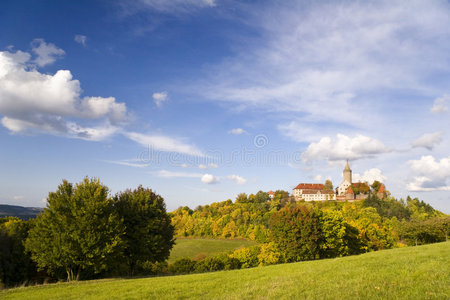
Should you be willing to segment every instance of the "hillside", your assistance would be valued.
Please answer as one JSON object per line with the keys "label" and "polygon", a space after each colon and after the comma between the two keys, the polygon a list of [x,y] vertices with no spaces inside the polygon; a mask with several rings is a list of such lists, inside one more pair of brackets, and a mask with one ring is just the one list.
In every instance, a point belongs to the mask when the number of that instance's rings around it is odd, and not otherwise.
{"label": "hillside", "polygon": [[0,217],[14,216],[19,218],[23,220],[27,220],[33,218],[34,218],[43,210],[42,208],[32,207],[28,207],[16,206],[12,205],[0,204]]}
{"label": "hillside", "polygon": [[195,238],[189,239],[177,238],[174,246],[171,251],[170,256],[168,262],[171,263],[179,259],[184,258],[189,258],[191,259],[201,255],[206,256],[212,256],[219,253],[232,251],[239,248],[248,247],[256,244],[255,242],[242,239],[203,239]]}
{"label": "hillside", "polygon": [[232,299],[251,298],[299,298],[338,299],[371,299],[375,298],[390,299],[424,299],[428,298],[445,299],[450,298],[450,242],[382,251],[341,258],[277,265],[248,269],[189,275],[138,279],[113,279],[72,283],[64,283],[7,290],[0,293],[0,298],[7,299],[127,299],[220,298]]}

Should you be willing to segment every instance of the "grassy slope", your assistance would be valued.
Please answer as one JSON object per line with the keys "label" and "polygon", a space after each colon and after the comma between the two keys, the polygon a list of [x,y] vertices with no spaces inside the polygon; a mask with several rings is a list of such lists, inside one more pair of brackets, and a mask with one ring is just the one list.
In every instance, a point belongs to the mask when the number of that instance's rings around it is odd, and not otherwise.
{"label": "grassy slope", "polygon": [[246,298],[306,298],[329,299],[375,299],[450,299],[450,242],[437,244],[375,252],[356,256],[334,259],[287,264],[249,269],[200,274],[127,280],[123,279],[94,281],[74,283],[66,283],[9,290],[0,293],[0,298],[9,299],[123,299],[223,298],[239,299]]}
{"label": "grassy slope", "polygon": [[176,243],[171,252],[169,259],[169,263],[181,258],[193,258],[199,254],[203,254],[207,256],[211,256],[218,253],[231,251],[239,248],[251,246],[257,244],[251,241],[240,239],[229,239],[225,240],[219,239],[177,239]]}

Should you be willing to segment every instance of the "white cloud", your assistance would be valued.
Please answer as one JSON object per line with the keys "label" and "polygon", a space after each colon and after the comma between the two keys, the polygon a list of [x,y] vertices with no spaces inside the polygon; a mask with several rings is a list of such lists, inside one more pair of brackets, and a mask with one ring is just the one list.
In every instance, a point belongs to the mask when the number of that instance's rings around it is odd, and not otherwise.
{"label": "white cloud", "polygon": [[240,135],[244,133],[246,133],[246,131],[244,129],[240,128],[236,128],[229,131],[229,133],[236,135]]}
{"label": "white cloud", "polygon": [[195,146],[187,144],[177,139],[165,136],[157,135],[149,135],[133,132],[125,132],[124,135],[130,139],[146,147],[150,147],[153,149],[161,151],[174,152],[190,155],[197,156],[204,156],[204,154],[198,149]]}
{"label": "white cloud", "polygon": [[74,41],[76,41],[78,43],[84,45],[82,46],[86,46],[87,37],[84,35],[77,34],[76,36],[75,34]]}
{"label": "white cloud", "polygon": [[128,9],[132,11],[141,10],[153,10],[158,11],[164,13],[171,14],[188,13],[195,10],[208,7],[213,7],[216,5],[214,0],[169,0],[171,1],[163,0],[139,0],[134,3],[129,3],[129,1],[125,1],[124,4]]}
{"label": "white cloud", "polygon": [[220,64],[210,68],[209,76],[197,85],[192,85],[192,91],[214,101],[223,101],[265,109],[271,113],[278,112],[297,113],[304,120],[312,122],[347,124],[358,127],[378,127],[389,112],[385,105],[375,104],[374,98],[382,104],[397,100],[388,97],[392,91],[407,91],[424,96],[431,88],[429,78],[437,71],[448,70],[448,54],[450,34],[449,4],[443,1],[427,2],[413,1],[406,5],[402,2],[380,1],[375,4],[369,1],[318,1],[306,3],[302,1],[287,1],[282,4],[271,4],[261,7],[247,6],[245,24],[258,32],[258,37],[242,37],[236,54],[223,60]]}
{"label": "white cloud", "polygon": [[356,173],[352,175],[352,181],[355,182],[368,182],[370,185],[376,180],[380,182],[384,182],[386,181],[386,177],[382,174],[381,170],[377,168],[373,168],[368,170],[367,170],[363,173],[362,177],[360,174]]}
{"label": "white cloud", "polygon": [[323,177],[319,174],[320,175],[316,175],[314,178],[315,181],[322,181]]}
{"label": "white cloud", "polygon": [[138,168],[143,168],[147,167],[151,165],[152,164],[148,163],[137,162],[133,160],[132,161],[128,160],[123,160],[121,161],[105,161],[105,162],[114,164],[126,166]]}
{"label": "white cloud", "polygon": [[416,148],[417,147],[423,147],[431,151],[434,147],[442,142],[442,137],[443,133],[442,131],[438,131],[438,132],[424,134],[412,142],[412,147]]}
{"label": "white cloud", "polygon": [[[118,126],[127,120],[127,110],[125,104],[116,102],[115,98],[89,97],[81,98],[81,89],[79,81],[72,78],[71,72],[67,70],[59,70],[53,75],[41,73],[31,65],[31,54],[19,51],[13,53],[7,52],[0,52],[0,112],[3,116],[1,120],[2,125],[8,128],[12,133],[39,132],[91,140],[99,140],[107,138],[119,130]],[[50,50],[57,47],[51,44],[47,44],[43,41],[39,41],[39,46],[33,50],[40,53],[41,61],[40,65],[48,63],[55,58],[50,54],[59,52]],[[81,125],[79,120],[98,120],[100,124],[88,127]]]}
{"label": "white cloud", "polygon": [[165,170],[159,170],[161,171],[157,172],[157,176],[163,178],[202,178],[203,174],[198,173],[180,172],[176,172]]}
{"label": "white cloud", "polygon": [[234,181],[236,184],[241,185],[245,184],[247,181],[248,180],[238,175],[230,175],[226,177],[229,178],[227,179]]}
{"label": "white cloud", "polygon": [[50,43],[47,44],[43,39],[34,39],[31,44],[32,48],[32,52],[38,56],[33,60],[38,66],[42,67],[52,63],[65,54],[64,50],[61,49],[55,46],[54,44]]}
{"label": "white cloud", "polygon": [[161,107],[163,103],[163,102],[167,101],[168,97],[168,96],[167,92],[156,92],[158,93],[153,93],[152,97],[154,100],[155,104],[159,107]]}
{"label": "white cloud", "polygon": [[20,200],[24,198],[25,197],[20,195],[16,195],[12,198],[15,200]]}
{"label": "white cloud", "polygon": [[349,159],[350,160],[355,160],[365,158],[373,157],[379,154],[388,152],[391,150],[387,147],[379,140],[362,135],[358,135],[352,138],[342,134],[338,134],[336,140],[329,137],[323,137],[319,142],[310,144],[302,155],[302,159],[305,161],[321,160],[336,161]]}
{"label": "white cloud", "polygon": [[450,190],[450,157],[440,159],[438,162],[433,156],[429,155],[430,156],[423,156],[418,160],[413,160],[407,161],[410,167],[414,178],[411,182],[407,184],[407,189],[410,191],[431,191],[442,190],[446,191]]}
{"label": "white cloud", "polygon": [[214,184],[219,182],[219,178],[211,174],[205,174],[201,177],[201,181],[206,184]]}
{"label": "white cloud", "polygon": [[448,104],[450,101],[450,95],[447,94],[443,96],[435,99],[433,106],[431,107],[430,112],[435,114],[446,113],[448,110]]}
{"label": "white cloud", "polygon": [[214,163],[209,163],[208,165],[204,164],[200,164],[199,163],[198,168],[203,169],[214,168],[218,168],[218,165]]}

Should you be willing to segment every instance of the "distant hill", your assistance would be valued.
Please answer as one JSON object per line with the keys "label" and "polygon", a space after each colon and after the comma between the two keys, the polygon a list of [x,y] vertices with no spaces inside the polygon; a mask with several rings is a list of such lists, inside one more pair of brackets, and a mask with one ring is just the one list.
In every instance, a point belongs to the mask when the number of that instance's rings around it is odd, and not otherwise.
{"label": "distant hill", "polygon": [[39,213],[43,211],[43,208],[32,207],[28,207],[16,206],[12,205],[0,204],[0,217],[14,216],[19,218],[23,220],[27,220],[33,218],[35,218]]}

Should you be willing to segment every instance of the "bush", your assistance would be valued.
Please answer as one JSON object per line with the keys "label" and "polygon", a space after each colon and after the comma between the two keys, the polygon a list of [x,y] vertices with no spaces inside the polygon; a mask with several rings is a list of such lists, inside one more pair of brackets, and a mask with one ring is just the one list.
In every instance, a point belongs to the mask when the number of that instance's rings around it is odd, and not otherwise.
{"label": "bush", "polygon": [[182,258],[169,265],[168,269],[170,273],[175,274],[188,274],[194,272],[195,269],[197,264],[196,262],[191,260],[187,258]]}

